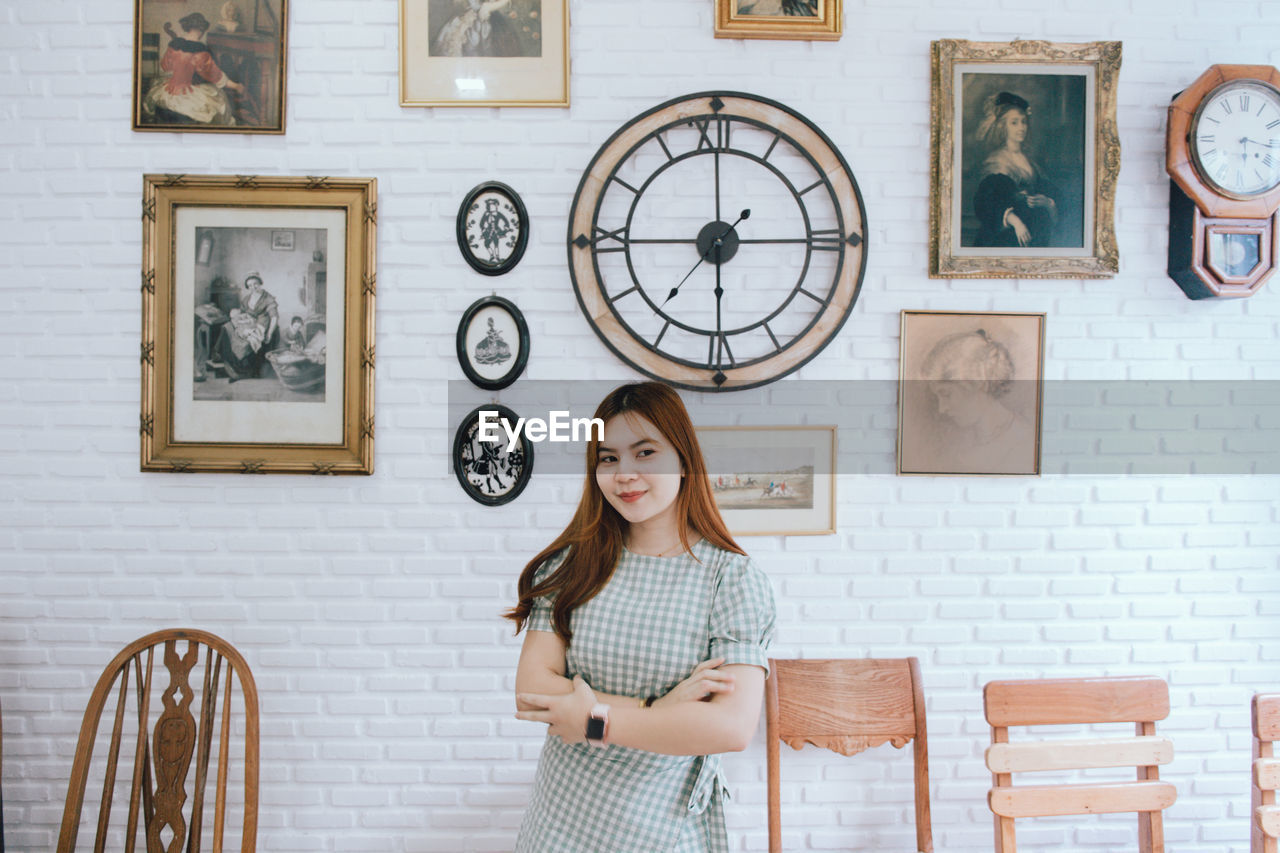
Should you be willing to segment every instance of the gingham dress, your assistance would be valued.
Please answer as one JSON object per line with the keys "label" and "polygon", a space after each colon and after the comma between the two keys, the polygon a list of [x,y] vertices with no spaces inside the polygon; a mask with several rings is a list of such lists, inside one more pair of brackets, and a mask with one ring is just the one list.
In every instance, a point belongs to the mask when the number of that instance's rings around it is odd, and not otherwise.
{"label": "gingham dress", "polygon": [[[727,552],[702,539],[687,553],[671,557],[643,556],[624,550],[612,578],[601,592],[571,614],[572,639],[566,654],[566,676],[580,675],[598,692],[640,698],[665,695],[705,660],[722,656],[727,664],[767,665],[767,648],[774,630],[775,606],[770,582],[748,557]],[[669,756],[612,745],[602,749],[583,744],[567,745],[558,737],[548,735],[538,765],[533,794],[516,842],[516,853],[728,853],[722,800],[727,794],[719,756]],[[536,601],[527,629],[552,631],[549,600]],[[539,574],[539,579],[559,562],[553,559]]]}

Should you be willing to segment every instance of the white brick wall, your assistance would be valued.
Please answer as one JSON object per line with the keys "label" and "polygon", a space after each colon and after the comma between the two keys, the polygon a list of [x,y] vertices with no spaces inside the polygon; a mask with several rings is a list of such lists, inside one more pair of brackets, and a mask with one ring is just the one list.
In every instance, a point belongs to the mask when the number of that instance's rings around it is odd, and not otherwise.
{"label": "white brick wall", "polygon": [[[465,501],[448,471],[447,380],[462,378],[453,353],[457,318],[476,297],[495,289],[523,307],[534,341],[526,379],[630,378],[581,319],[565,273],[564,222],[582,167],[622,120],[683,92],[720,88],[749,90],[795,107],[830,134],[858,175],[872,229],[863,295],[842,334],[802,377],[895,380],[899,310],[911,308],[1047,312],[1047,375],[1054,380],[1280,379],[1280,281],[1246,302],[1190,303],[1165,275],[1164,111],[1170,97],[1213,62],[1280,63],[1280,3],[1129,0],[848,0],[844,39],[834,44],[713,40],[710,0],[572,0],[572,109],[401,109],[397,104],[397,0],[293,0],[290,32],[288,133],[284,138],[130,132],[131,2],[8,0],[0,11],[0,641],[6,839],[14,852],[52,849],[81,711],[101,667],[127,641],[159,626],[190,625],[225,635],[248,659],[263,693],[262,851],[507,851],[513,842],[539,750],[539,727],[514,721],[510,696],[519,642],[496,614],[510,603],[519,567],[567,521],[580,482],[572,476],[538,476],[517,502],[492,510]],[[919,655],[928,699],[936,848],[956,853],[991,849],[980,686],[994,677],[1145,672],[1169,679],[1178,799],[1165,818],[1170,851],[1247,851],[1250,693],[1280,687],[1280,476],[1050,475],[1035,479],[840,477],[839,535],[746,540],[780,593],[778,656]],[[145,476],[137,472],[139,199],[143,172],[345,174],[379,178],[377,473],[373,478]],[[1122,273],[1109,281],[932,281],[926,278],[930,39],[1123,40],[1118,116],[1124,155],[1116,209]],[[784,755],[784,816],[788,850],[908,849],[909,765],[885,748],[851,761],[811,750]],[[474,274],[456,252],[453,217],[465,191],[488,178],[511,183],[524,197],[534,224],[528,255],[510,276],[491,280]],[[735,792],[728,816],[734,850],[766,849],[762,734],[751,749],[726,761]],[[1096,851],[1132,849],[1133,819],[1030,823],[1027,846]],[[1164,415],[1102,413],[1103,454],[1160,441]],[[875,446],[892,453],[893,404],[867,415]],[[1275,430],[1276,415],[1261,411],[1258,426]]]}

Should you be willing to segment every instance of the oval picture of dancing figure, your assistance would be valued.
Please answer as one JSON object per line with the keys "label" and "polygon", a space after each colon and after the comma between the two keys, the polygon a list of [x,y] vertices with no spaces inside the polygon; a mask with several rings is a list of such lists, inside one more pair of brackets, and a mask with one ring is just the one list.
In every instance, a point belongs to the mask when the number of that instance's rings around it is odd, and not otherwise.
{"label": "oval picture of dancing figure", "polygon": [[[473,410],[462,421],[455,434],[452,457],[454,472],[465,493],[477,502],[489,506],[498,506],[511,501],[521,493],[531,478],[533,467],[533,443],[522,433],[515,444],[509,439],[521,418],[512,411],[502,405],[488,404]],[[487,426],[482,430],[482,417]]]}
{"label": "oval picture of dancing figure", "polygon": [[458,359],[467,378],[478,387],[490,390],[497,390],[509,386],[520,376],[527,362],[530,345],[528,328],[521,312],[511,301],[495,295],[478,300],[467,309],[459,324],[456,335],[456,347]]}
{"label": "oval picture of dancing figure", "polygon": [[510,186],[497,182],[487,182],[476,187],[469,192],[459,209],[456,228],[459,247],[465,259],[477,271],[486,275],[498,275],[506,273],[519,262],[528,244],[529,226],[525,207],[519,196]]}

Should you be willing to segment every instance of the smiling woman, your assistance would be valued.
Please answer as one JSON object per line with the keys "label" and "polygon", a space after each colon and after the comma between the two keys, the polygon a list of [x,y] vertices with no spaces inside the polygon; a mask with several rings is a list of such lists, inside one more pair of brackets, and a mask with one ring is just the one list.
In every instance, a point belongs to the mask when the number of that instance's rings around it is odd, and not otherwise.
{"label": "smiling woman", "polygon": [[587,476],[576,514],[566,530],[526,566],[519,580],[519,603],[507,614],[526,635],[516,676],[517,718],[547,724],[547,736],[516,850],[705,851],[728,851],[722,803],[725,787],[718,753],[745,749],[757,726],[776,611],[769,580],[734,542],[716,508],[693,425],[678,394],[666,385],[650,382],[617,388],[595,410],[605,429],[587,444]]}

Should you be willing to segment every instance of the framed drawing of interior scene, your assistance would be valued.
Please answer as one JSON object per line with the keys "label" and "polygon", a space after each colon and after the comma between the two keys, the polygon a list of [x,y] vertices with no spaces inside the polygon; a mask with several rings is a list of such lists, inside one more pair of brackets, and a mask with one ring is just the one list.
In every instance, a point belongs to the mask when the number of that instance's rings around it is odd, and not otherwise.
{"label": "framed drawing of interior scene", "polygon": [[400,0],[400,106],[442,107],[457,106],[504,106],[565,107],[569,106],[568,0]]}
{"label": "framed drawing of interior scene", "polygon": [[1120,42],[1065,44],[1031,41],[996,43],[943,40],[933,42],[930,273],[931,277],[1102,278],[1118,272],[1118,252],[1114,229],[1116,187],[1120,165],[1115,93],[1121,58]]}
{"label": "framed drawing of interior scene", "polygon": [[1045,315],[924,311],[902,311],[897,466],[899,474],[925,474],[1036,475],[1040,473],[1044,334]]}
{"label": "framed drawing of interior scene", "polygon": [[821,40],[838,40],[842,34],[842,0],[715,0],[715,37],[720,38],[743,38]]}
{"label": "framed drawing of interior scene", "polygon": [[374,291],[375,273],[376,181],[364,178],[145,175],[144,179],[141,464],[142,470],[259,473],[371,473],[373,462]]}
{"label": "framed drawing of interior scene", "polygon": [[836,532],[836,427],[824,426],[702,426],[695,429],[705,459],[712,492],[722,516],[735,536],[829,534]]}
{"label": "framed drawing of interior scene", "polygon": [[285,104],[287,53],[287,0],[135,0],[133,103],[133,129],[138,131],[262,133],[282,134],[285,130]]}

